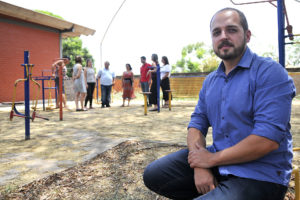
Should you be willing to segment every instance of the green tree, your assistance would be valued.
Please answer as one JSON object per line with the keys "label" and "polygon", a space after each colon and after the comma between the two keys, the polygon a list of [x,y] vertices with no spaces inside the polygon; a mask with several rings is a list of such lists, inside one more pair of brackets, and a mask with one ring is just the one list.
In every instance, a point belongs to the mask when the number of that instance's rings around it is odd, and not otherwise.
{"label": "green tree", "polygon": [[75,57],[79,55],[80,56],[82,57],[83,61],[83,66],[87,65],[86,64],[86,60],[89,59],[94,63],[94,60],[92,56],[89,52],[87,48],[82,48],[82,41],[81,39],[77,37],[72,37],[74,38],[67,38],[63,39],[62,43],[63,47],[63,55],[65,56],[69,56],[71,60],[70,59],[70,64],[68,64],[67,69],[68,67],[68,72],[67,74],[70,78],[72,75],[72,67],[74,66],[75,62]]}
{"label": "green tree", "polygon": [[209,72],[213,71],[217,68],[220,61],[214,54],[212,50],[206,47],[203,42],[197,42],[199,43],[192,44],[186,45],[188,46],[183,47],[181,54],[182,56],[180,60],[179,59],[173,67],[172,65],[172,71],[175,72]]}
{"label": "green tree", "polygon": [[300,39],[296,38],[298,39],[294,39],[295,44],[291,45],[289,45],[286,49],[287,64],[291,65],[295,67],[300,67]]}
{"label": "green tree", "polygon": [[35,10],[33,11],[37,12],[48,15],[54,17],[61,19],[63,19],[61,16],[57,15],[54,14],[48,11],[39,10]]}

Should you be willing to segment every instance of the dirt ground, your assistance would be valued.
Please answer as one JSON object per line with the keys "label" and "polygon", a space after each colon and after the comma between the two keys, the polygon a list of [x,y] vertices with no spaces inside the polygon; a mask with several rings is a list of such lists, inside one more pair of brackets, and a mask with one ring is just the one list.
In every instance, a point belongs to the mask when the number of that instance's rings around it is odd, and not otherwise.
{"label": "dirt ground", "polygon": [[[135,100],[130,107],[120,108],[121,102],[115,101],[110,108],[101,109],[98,104],[95,109],[84,112],[64,111],[64,121],[59,121],[58,110],[45,112],[39,111],[40,115],[48,117],[49,121],[37,119],[31,125],[31,140],[24,141],[24,119],[14,118],[12,122],[8,119],[10,108],[0,106],[0,146],[0,189],[1,193],[0,198],[7,199],[165,199],[155,195],[145,188],[142,183],[142,173],[145,166],[153,160],[183,147],[186,143],[186,128],[195,105],[197,101],[175,101],[171,112],[164,108],[159,114],[150,112],[145,117],[143,113],[142,101]],[[300,145],[299,135],[300,129],[300,100],[295,100],[293,104],[291,124],[295,147]],[[293,187],[287,195],[289,200],[293,199]],[[300,165],[298,153],[295,157],[295,163]],[[211,143],[211,136],[208,136],[208,143]]]}

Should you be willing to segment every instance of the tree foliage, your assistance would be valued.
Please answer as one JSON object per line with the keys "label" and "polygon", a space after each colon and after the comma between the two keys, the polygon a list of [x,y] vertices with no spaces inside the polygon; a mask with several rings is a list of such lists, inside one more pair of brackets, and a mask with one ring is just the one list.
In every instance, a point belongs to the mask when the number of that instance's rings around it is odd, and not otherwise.
{"label": "tree foliage", "polygon": [[296,40],[295,38],[293,42],[297,42],[295,44],[291,45],[290,45],[285,49],[287,49],[286,54],[288,60],[287,62],[288,64],[293,66],[296,67],[300,67],[300,39],[297,38]]}
{"label": "tree foliage", "polygon": [[199,43],[192,44],[186,45],[188,46],[183,47],[181,54],[182,56],[180,60],[179,59],[173,67],[172,65],[172,71],[175,72],[209,72],[213,71],[217,68],[220,61],[214,54],[212,50],[212,49],[207,48],[202,42],[197,42]]}
{"label": "tree foliage", "polygon": [[34,10],[34,11],[44,14],[54,17],[61,19],[63,19],[61,16],[54,14],[48,11],[38,10]]}
{"label": "tree foliage", "polygon": [[83,63],[82,64],[84,67],[86,64],[86,60],[89,59],[94,63],[94,60],[92,56],[89,52],[87,48],[82,48],[82,41],[81,39],[77,37],[72,37],[74,38],[69,38],[63,39],[62,43],[63,47],[63,55],[65,56],[69,56],[71,60],[70,59],[70,64],[67,66],[68,70],[67,76],[72,76],[72,69],[75,63],[75,57],[77,56],[81,56],[82,58]]}

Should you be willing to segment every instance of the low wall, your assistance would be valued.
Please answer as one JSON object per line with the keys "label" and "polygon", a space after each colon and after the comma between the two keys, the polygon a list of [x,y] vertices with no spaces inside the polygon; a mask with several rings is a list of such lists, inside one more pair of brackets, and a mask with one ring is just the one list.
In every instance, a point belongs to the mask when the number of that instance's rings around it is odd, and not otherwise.
{"label": "low wall", "polygon": [[[172,75],[170,79],[170,86],[172,91],[173,89],[173,97],[178,97],[183,98],[190,97],[197,98],[200,90],[202,88],[202,84],[206,77],[207,73],[177,73]],[[73,84],[72,80],[65,80],[65,88],[68,101],[69,100],[74,100],[74,95]],[[289,75],[293,78],[296,88],[297,91],[300,91],[300,72],[289,72]],[[116,79],[115,84],[113,88],[114,92],[122,92],[122,87],[121,76],[117,76]],[[139,76],[134,76],[134,85],[135,91],[136,93],[142,91],[139,87]],[[100,98],[100,84],[98,87],[99,96]],[[96,98],[96,88],[95,91],[94,95]]]}

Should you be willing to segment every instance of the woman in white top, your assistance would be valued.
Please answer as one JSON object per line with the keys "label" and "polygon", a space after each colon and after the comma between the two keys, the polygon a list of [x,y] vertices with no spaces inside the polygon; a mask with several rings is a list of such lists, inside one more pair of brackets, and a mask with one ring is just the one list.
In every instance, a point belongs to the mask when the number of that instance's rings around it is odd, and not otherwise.
{"label": "woman in white top", "polygon": [[87,108],[87,104],[89,100],[89,108],[92,109],[93,109],[92,105],[93,97],[94,90],[96,81],[95,76],[95,72],[92,66],[92,61],[89,59],[87,59],[86,62],[86,66],[84,72],[84,73],[88,87],[87,88],[87,95],[85,99],[85,108]]}
{"label": "woman in white top", "polygon": [[[73,68],[73,79],[74,83],[75,99],[76,111],[86,111],[83,106],[83,102],[85,98],[87,90],[86,91],[87,86],[85,78],[83,73],[82,64],[82,59],[80,56],[76,56],[75,60],[75,64]],[[78,108],[78,101],[80,97],[80,99],[81,109]]]}
{"label": "woman in white top", "polygon": [[161,86],[163,93],[163,98],[165,102],[165,106],[164,104],[163,108],[168,108],[169,106],[169,98],[167,90],[170,90],[170,83],[169,78],[171,74],[171,66],[169,64],[168,58],[165,56],[162,57],[162,62],[163,64],[160,69]]}

